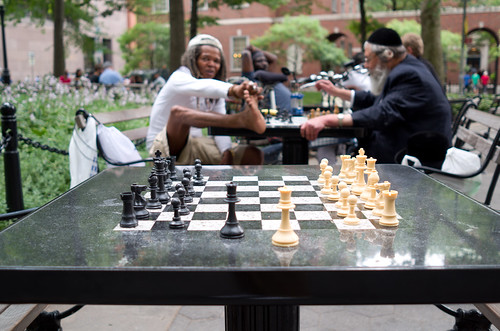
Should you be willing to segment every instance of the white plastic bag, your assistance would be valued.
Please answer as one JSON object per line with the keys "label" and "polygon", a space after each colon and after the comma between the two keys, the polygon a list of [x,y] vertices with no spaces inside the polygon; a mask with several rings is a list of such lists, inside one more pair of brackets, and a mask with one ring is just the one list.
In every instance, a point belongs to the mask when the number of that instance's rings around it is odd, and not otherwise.
{"label": "white plastic bag", "polygon": [[462,175],[473,173],[479,170],[481,166],[480,158],[477,154],[464,150],[453,147],[447,150],[447,153],[441,169],[443,171],[455,174]]}
{"label": "white plastic bag", "polygon": [[[117,129],[114,127],[107,127],[101,124],[99,124],[97,128],[97,135],[102,151],[108,160],[114,163],[126,163],[141,160],[141,157],[135,146],[130,139]],[[132,164],[129,166],[145,166],[144,161],[139,163]],[[107,162],[106,161],[108,167],[115,167],[115,166]]]}
{"label": "white plastic bag", "polygon": [[401,163],[403,165],[407,165],[417,167],[421,167],[422,165],[419,159],[416,157],[408,155],[405,155],[402,160]]}
{"label": "white plastic bag", "polygon": [[75,125],[69,147],[70,172],[71,180],[70,188],[72,188],[85,180],[97,174],[98,166],[98,152],[96,142],[96,127],[94,118],[89,116],[87,120],[87,124],[85,129],[80,129]]}

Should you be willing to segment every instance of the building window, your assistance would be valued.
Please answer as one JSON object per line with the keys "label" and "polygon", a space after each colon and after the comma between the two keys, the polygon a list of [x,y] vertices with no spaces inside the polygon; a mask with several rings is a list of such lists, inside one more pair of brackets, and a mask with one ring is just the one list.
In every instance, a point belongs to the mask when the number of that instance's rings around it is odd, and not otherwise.
{"label": "building window", "polygon": [[337,0],[332,0],[331,5],[331,9],[333,13],[336,13],[337,11]]}
{"label": "building window", "polygon": [[231,46],[230,44],[231,50],[230,48],[231,54],[230,65],[231,71],[237,71],[241,72],[242,68],[242,64],[241,60],[242,52],[248,44],[249,40],[248,36],[234,36],[236,37],[231,37]]}
{"label": "building window", "polygon": [[152,13],[155,14],[164,13],[168,13],[169,11],[169,0],[155,0],[153,3],[152,9]]}
{"label": "building window", "polygon": [[341,6],[340,11],[341,13],[345,13],[345,0],[341,0]]}

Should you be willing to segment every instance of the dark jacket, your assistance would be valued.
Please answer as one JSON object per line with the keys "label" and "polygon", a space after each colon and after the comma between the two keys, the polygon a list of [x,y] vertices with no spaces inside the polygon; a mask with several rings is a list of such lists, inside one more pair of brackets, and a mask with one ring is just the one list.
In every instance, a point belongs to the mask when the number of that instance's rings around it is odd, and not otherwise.
{"label": "dark jacket", "polygon": [[418,132],[427,131],[441,133],[446,137],[451,145],[451,112],[450,105],[442,88],[423,63],[411,55],[407,55],[403,61],[393,68],[388,77],[382,92],[379,96],[375,96],[369,92],[356,91],[353,106],[354,111],[352,115],[354,126],[359,126],[374,130],[364,147],[367,155],[376,158],[378,163],[393,163],[395,154],[400,150],[406,147],[409,137]]}

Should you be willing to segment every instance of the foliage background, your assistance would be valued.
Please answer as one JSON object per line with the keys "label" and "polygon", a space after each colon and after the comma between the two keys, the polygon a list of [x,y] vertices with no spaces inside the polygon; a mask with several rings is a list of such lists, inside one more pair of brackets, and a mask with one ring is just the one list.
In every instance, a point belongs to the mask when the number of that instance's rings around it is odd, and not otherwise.
{"label": "foliage background", "polygon": [[[33,83],[26,83],[22,82],[8,86],[2,86],[1,95],[1,103],[10,102],[16,109],[18,134],[54,148],[67,151],[74,127],[74,117],[77,110],[83,108],[91,113],[110,111],[131,108],[136,108],[142,105],[151,105],[155,95],[145,88],[141,93],[134,92],[122,87],[107,90],[89,84],[82,88],[78,89],[62,84],[55,77],[47,76],[39,82]],[[43,205],[68,190],[70,186],[69,157],[64,155],[53,153],[32,147],[23,142],[19,142],[19,156],[20,160],[24,205],[25,209],[39,207]],[[147,125],[147,120],[117,123],[116,127],[120,130],[124,130]],[[5,189],[1,189],[0,194],[0,213],[7,212]],[[5,188],[3,153],[0,165],[0,187]],[[144,144],[137,147],[143,158],[147,156]],[[106,168],[105,162],[100,159],[99,166],[101,170]],[[0,222],[0,230],[11,222]]]}

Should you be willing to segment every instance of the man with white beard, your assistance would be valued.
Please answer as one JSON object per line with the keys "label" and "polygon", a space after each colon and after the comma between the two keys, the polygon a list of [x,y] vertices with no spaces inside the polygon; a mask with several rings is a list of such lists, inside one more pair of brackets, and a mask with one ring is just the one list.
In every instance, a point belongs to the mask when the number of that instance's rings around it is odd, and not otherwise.
{"label": "man with white beard", "polygon": [[355,91],[334,86],[329,80],[321,80],[316,83],[316,88],[347,101],[350,101],[354,112],[350,114],[332,114],[314,118],[301,125],[301,136],[309,140],[315,140],[322,129],[328,127],[356,126],[368,128],[371,132],[367,140],[359,144],[364,148],[367,155],[376,158],[378,163],[394,163],[394,157],[397,152],[405,148],[410,137],[416,133],[427,132],[443,135],[448,141],[448,148],[451,142],[451,112],[449,103],[441,87],[422,63],[411,55],[407,54],[400,37],[394,30],[386,28],[380,28],[369,37],[364,46],[365,62],[365,68],[369,70],[371,82],[371,91]]}

